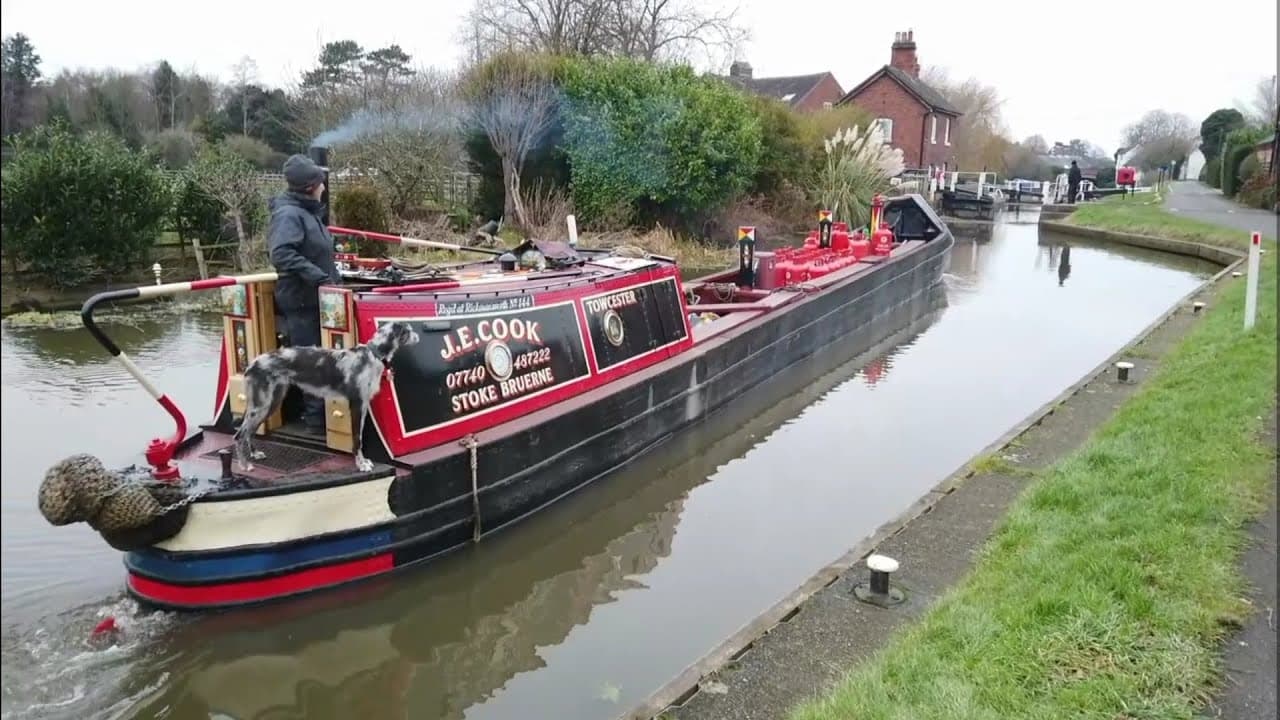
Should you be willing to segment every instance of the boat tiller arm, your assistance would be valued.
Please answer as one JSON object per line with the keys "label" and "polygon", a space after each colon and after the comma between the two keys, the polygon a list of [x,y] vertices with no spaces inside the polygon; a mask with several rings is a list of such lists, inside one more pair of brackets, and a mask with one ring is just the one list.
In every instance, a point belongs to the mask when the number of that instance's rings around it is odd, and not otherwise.
{"label": "boat tiller arm", "polygon": [[370,231],[354,229],[330,225],[328,227],[331,233],[356,237],[383,242],[414,247],[427,247],[460,251],[466,251],[492,255],[502,255],[506,250],[466,246],[457,244],[426,240]]}
{"label": "boat tiller arm", "polygon": [[128,288],[95,294],[84,303],[81,313],[83,323],[91,335],[165,410],[175,420],[176,432],[169,440],[154,437],[148,446],[145,454],[148,461],[153,467],[152,473],[157,479],[173,480],[179,477],[179,470],[170,463],[180,444],[186,439],[187,425],[185,416],[172,400],[158,389],[141,371],[129,356],[118,347],[95,322],[93,315],[95,308],[104,301],[133,300],[175,295],[227,286],[274,281],[278,275],[272,272],[240,276],[225,276],[201,280]]}

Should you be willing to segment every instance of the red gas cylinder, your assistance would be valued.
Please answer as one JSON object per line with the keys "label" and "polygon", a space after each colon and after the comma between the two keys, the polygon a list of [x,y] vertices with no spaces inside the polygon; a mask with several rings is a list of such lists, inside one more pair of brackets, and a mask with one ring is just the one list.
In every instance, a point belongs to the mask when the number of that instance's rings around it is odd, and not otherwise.
{"label": "red gas cylinder", "polygon": [[832,236],[832,249],[838,252],[847,250],[849,243],[849,235],[847,231],[838,229],[833,231]]}
{"label": "red gas cylinder", "polygon": [[872,253],[876,255],[889,255],[893,247],[894,237],[886,222],[881,222],[879,227],[872,235],[871,246],[872,244]]}
{"label": "red gas cylinder", "polygon": [[817,248],[819,245],[819,241],[817,233],[812,230],[809,235],[805,238],[804,245],[805,249]]}
{"label": "red gas cylinder", "polygon": [[840,222],[835,222],[833,225],[833,232],[836,231],[848,233],[848,223],[843,221]]}
{"label": "red gas cylinder", "polygon": [[787,285],[797,281],[798,270],[796,262],[790,258],[776,263],[775,270],[777,278],[777,284],[779,287]]}

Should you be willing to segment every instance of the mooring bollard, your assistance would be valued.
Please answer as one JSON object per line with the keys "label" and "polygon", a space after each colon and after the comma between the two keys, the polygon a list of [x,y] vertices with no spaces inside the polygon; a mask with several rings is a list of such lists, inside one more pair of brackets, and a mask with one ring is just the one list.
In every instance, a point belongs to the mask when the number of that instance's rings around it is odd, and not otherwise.
{"label": "mooring bollard", "polygon": [[861,601],[883,607],[899,604],[906,599],[905,593],[890,584],[890,575],[899,568],[899,562],[885,555],[873,554],[866,558],[866,565],[870,571],[869,582],[860,582],[852,589],[856,598]]}
{"label": "mooring bollard", "polygon": [[161,282],[161,278],[162,268],[158,261],[153,264],[152,269],[153,273],[155,277],[155,284],[160,286]]}
{"label": "mooring bollard", "polygon": [[1237,278],[1242,277],[1243,273],[1239,271],[1233,271],[1231,274],[1233,278]]}
{"label": "mooring bollard", "polygon": [[1205,307],[1205,303],[1202,301],[1195,301],[1192,306],[1193,310],[1193,314],[1198,314]]}
{"label": "mooring bollard", "polygon": [[1129,373],[1134,367],[1133,363],[1125,361],[1120,361],[1115,364],[1118,372],[1118,382],[1129,382]]}

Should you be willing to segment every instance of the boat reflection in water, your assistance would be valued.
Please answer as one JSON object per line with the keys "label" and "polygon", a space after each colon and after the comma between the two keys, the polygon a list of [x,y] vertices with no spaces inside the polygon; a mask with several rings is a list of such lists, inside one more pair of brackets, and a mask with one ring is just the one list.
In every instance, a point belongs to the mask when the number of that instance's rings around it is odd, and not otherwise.
{"label": "boat reflection in water", "polygon": [[598,608],[628,591],[644,590],[643,578],[669,555],[688,494],[831,390],[929,328],[944,310],[947,292],[942,286],[894,312],[901,330],[862,354],[840,342],[776,375],[767,390],[754,391],[620,471],[649,481],[598,483],[515,528],[429,565],[331,593],[196,619],[179,626],[134,669],[132,694],[139,696],[132,717],[254,719],[457,718],[491,698],[518,675],[545,666],[540,649],[559,645]]}

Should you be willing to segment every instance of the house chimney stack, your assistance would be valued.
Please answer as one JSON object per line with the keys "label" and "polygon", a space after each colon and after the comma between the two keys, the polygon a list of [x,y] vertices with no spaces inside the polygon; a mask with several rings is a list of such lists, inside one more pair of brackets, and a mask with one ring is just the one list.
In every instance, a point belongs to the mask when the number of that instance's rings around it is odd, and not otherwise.
{"label": "house chimney stack", "polygon": [[752,78],[753,74],[752,66],[747,62],[743,60],[737,60],[732,63],[729,70],[729,76],[732,78],[744,79],[748,80]]}
{"label": "house chimney stack", "polygon": [[913,29],[908,31],[895,33],[895,39],[891,49],[891,66],[901,70],[915,77],[919,78],[920,68],[916,53],[916,46],[913,36]]}

